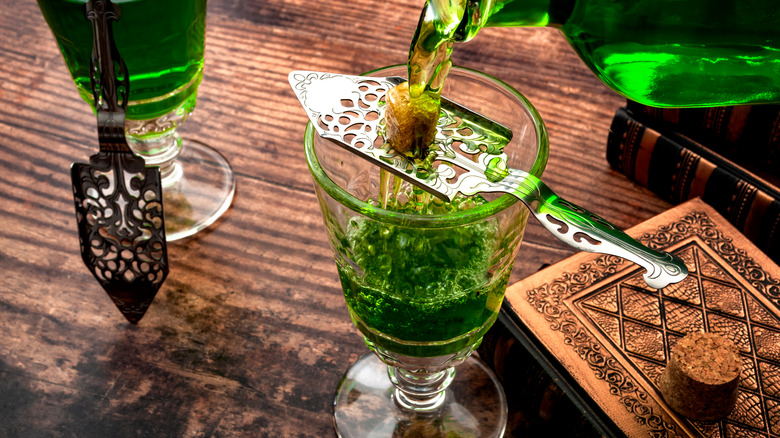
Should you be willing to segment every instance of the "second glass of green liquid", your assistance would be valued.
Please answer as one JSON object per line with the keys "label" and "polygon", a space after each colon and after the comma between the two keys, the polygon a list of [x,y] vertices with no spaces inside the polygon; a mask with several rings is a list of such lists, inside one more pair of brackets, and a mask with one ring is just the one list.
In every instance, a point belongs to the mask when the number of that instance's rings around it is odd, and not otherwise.
{"label": "second glass of green liquid", "polygon": [[[316,135],[310,124],[305,134],[305,151],[351,318],[372,352],[359,359],[346,373],[337,392],[334,409],[336,431],[342,437],[500,437],[505,430],[507,410],[505,396],[493,373],[471,354],[497,318],[529,214],[523,203],[508,195],[462,197],[447,203],[386,173],[369,162]],[[504,150],[509,164],[540,177],[547,161],[548,146],[545,128],[537,112],[521,94],[502,82],[480,72],[453,67],[441,95],[497,121],[511,130],[514,136]],[[368,76],[405,76],[406,65],[377,69]]]}
{"label": "second glass of green liquid", "polygon": [[[130,90],[125,129],[128,142],[135,153],[143,157],[148,166],[159,166],[162,178],[167,241],[171,241],[190,236],[214,223],[230,207],[235,189],[235,179],[228,161],[217,151],[204,143],[180,138],[177,129],[195,109],[198,87],[203,77],[206,13],[207,0],[113,0],[122,9],[119,20],[113,23],[113,34],[118,49],[127,66],[130,78]],[[84,17],[87,0],[38,0],[39,7],[54,36],[79,92],[83,99],[94,107],[90,77],[90,60],[93,46],[92,23]]]}

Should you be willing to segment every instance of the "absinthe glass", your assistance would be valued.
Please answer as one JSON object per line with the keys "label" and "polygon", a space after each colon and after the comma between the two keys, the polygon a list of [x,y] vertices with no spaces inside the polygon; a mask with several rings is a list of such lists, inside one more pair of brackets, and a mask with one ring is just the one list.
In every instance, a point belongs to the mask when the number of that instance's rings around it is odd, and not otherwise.
{"label": "absinthe glass", "polygon": [[[127,140],[134,152],[144,158],[147,166],[159,166],[162,178],[167,239],[171,241],[192,235],[216,221],[227,209],[232,201],[235,183],[229,163],[219,152],[200,142],[182,139],[177,129],[192,113],[196,104],[197,91],[203,76],[207,0],[113,0],[120,9],[119,20],[112,24],[113,36],[120,54],[128,69],[130,85],[125,127]],[[85,16],[87,0],[38,0],[39,7],[52,32],[81,97],[94,108],[90,78],[90,61],[93,44],[92,24]]]}
{"label": "absinthe glass", "polygon": [[[403,436],[424,430],[430,436],[471,430],[481,436],[501,436],[505,427],[506,407],[501,388],[490,371],[469,357],[497,317],[528,217],[527,208],[511,196],[461,198],[447,204],[412,186],[392,178],[367,161],[314,134],[310,125],[305,135],[306,153],[350,315],[373,354],[362,357],[346,374],[335,401],[336,429],[340,436]],[[511,87],[482,73],[454,67],[445,85],[443,95],[510,128],[514,136],[505,150],[510,165],[540,176],[546,163],[547,145],[544,127],[533,107]],[[467,379],[480,379],[492,383],[494,394],[469,395],[478,381],[449,386],[461,378],[455,367],[468,367],[463,376]],[[405,76],[405,66],[393,66],[369,73],[374,76]]]}

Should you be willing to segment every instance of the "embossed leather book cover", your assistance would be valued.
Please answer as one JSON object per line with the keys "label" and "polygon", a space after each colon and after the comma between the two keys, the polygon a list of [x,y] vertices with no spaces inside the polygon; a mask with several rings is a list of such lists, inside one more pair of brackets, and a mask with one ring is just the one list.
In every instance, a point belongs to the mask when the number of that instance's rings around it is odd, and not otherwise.
{"label": "embossed leather book cover", "polygon": [[[707,204],[695,198],[631,229],[628,233],[650,247],[669,251],[682,257],[691,273],[684,281],[658,290],[648,287],[642,279],[643,269],[618,257],[581,252],[511,286],[506,293],[504,313],[539,350],[576,393],[571,395],[587,401],[585,405],[613,423],[609,426],[630,437],[780,437],[780,268]],[[737,346],[742,363],[738,400],[735,408],[725,419],[715,422],[692,421],[674,412],[664,401],[659,389],[658,379],[668,362],[672,348],[686,333],[704,331],[722,334]],[[504,363],[499,375],[513,372],[510,364]]]}

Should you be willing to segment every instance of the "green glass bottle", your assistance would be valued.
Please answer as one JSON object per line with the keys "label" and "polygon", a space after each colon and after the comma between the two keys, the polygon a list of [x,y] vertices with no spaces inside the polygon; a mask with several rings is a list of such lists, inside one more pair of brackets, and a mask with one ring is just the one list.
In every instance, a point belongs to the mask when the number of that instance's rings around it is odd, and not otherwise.
{"label": "green glass bottle", "polygon": [[[780,3],[776,0],[428,0],[412,48],[419,42],[431,52],[434,45],[471,40],[482,27],[523,27],[546,26],[558,28],[590,69],[609,87],[632,100],[657,107],[696,107],[780,102]],[[448,50],[445,45],[439,49],[440,55]],[[432,77],[436,73],[432,71],[422,76]],[[413,74],[410,55],[410,79]]]}

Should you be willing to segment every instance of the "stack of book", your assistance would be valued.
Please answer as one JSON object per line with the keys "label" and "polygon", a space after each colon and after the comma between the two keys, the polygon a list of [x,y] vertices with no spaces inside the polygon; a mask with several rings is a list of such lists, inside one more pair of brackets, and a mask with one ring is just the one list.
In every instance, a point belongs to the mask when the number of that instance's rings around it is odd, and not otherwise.
{"label": "stack of book", "polygon": [[[626,231],[650,248],[671,252],[684,260],[690,274],[682,281],[657,290],[650,287],[643,280],[644,269],[617,256],[581,252],[541,270],[507,288],[499,322],[490,329],[478,351],[481,358],[492,367],[503,383],[510,407],[507,437],[690,437],[713,438],[735,437],[780,438],[780,268],[712,207],[694,198]],[[673,348],[689,332],[716,332],[735,344],[742,364],[736,406],[726,417],[707,422],[686,418],[667,404],[660,390],[659,377],[669,363]]]}
{"label": "stack of book", "polygon": [[[499,320],[487,334],[478,350],[481,358],[494,369],[504,385],[510,407],[507,437],[569,436],[574,437],[709,437],[746,436],[780,438],[780,243],[780,105],[682,109],[657,109],[630,101],[617,111],[608,136],[607,159],[613,168],[670,203],[680,205],[627,231],[647,246],[675,253],[683,259],[691,272],[686,281],[657,290],[647,287],[642,280],[643,269],[617,257],[582,252],[544,269],[508,288]],[[690,420],[670,408],[660,394],[658,378],[667,364],[671,348],[687,333],[701,331],[720,333],[739,347],[742,369],[737,407],[727,416],[713,423]]]}
{"label": "stack of book", "polygon": [[776,262],[780,262],[780,154],[780,106],[776,105],[678,109],[659,109],[629,101],[625,107],[618,109],[609,132],[607,146],[607,158],[612,167],[665,200],[674,204],[698,197],[713,207],[760,249]]}

